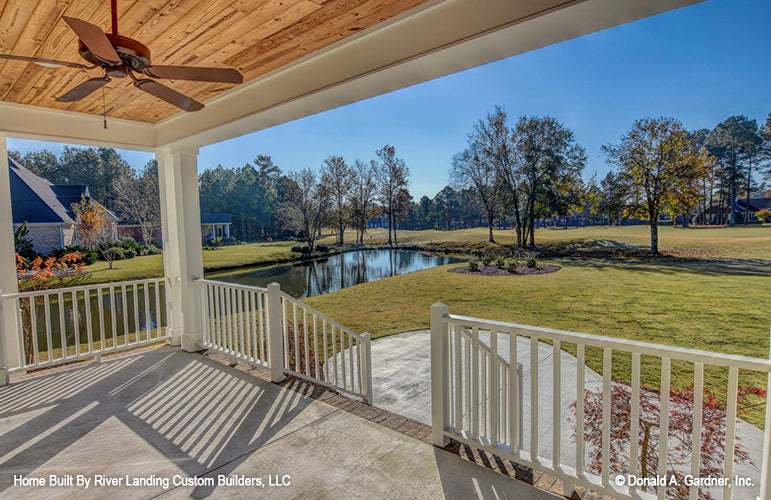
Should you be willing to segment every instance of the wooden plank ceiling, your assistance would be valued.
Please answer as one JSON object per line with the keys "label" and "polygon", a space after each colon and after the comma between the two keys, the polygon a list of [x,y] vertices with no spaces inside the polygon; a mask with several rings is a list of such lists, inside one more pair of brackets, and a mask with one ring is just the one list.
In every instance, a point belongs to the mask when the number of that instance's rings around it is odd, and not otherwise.
{"label": "wooden plank ceiling", "polygon": [[[426,1],[420,0],[118,0],[119,33],[142,42],[151,50],[153,64],[230,67],[238,69],[248,81]],[[85,63],[77,53],[77,38],[62,19],[62,15],[83,19],[110,31],[110,0],[0,0],[0,53]],[[57,103],[56,98],[87,79],[102,76],[102,69],[45,68],[33,63],[0,59],[0,100],[4,101],[101,115],[103,111],[102,92],[98,91],[78,103]],[[104,97],[107,116],[153,123],[178,112],[177,108],[134,88],[129,78],[113,79],[105,88]],[[203,102],[234,85],[162,80],[163,84]]]}

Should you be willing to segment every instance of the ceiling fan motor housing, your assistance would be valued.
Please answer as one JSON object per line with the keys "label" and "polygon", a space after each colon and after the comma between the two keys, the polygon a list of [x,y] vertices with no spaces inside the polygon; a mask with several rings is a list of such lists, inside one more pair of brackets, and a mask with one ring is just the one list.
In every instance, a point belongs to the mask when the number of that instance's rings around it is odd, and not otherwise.
{"label": "ceiling fan motor housing", "polygon": [[[109,33],[105,33],[121,60],[126,67],[139,72],[145,66],[150,65],[151,61],[151,53],[148,47],[141,43],[131,38],[120,35]],[[103,67],[107,72],[109,76],[121,78],[126,76],[125,71],[118,69],[120,66],[112,66],[97,58],[82,41],[78,40],[79,44],[78,51],[81,57],[90,63],[96,65]]]}

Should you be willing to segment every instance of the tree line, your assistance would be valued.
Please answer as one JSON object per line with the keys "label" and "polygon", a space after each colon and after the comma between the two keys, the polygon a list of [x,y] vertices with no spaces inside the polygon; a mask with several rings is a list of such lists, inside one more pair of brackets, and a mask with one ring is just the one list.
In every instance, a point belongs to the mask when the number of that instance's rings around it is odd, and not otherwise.
{"label": "tree line", "polygon": [[[268,155],[257,155],[254,161],[233,169],[218,165],[199,174],[201,211],[231,213],[233,237],[248,241],[272,238],[300,237],[311,251],[322,227],[334,227],[340,245],[349,229],[356,232],[355,240],[362,245],[367,225],[381,225],[388,230],[388,244],[398,244],[397,229],[443,229],[487,225],[489,241],[494,242],[493,228],[502,225],[514,228],[517,246],[534,246],[535,227],[547,218],[572,215],[614,224],[625,218],[647,219],[651,227],[651,250],[657,252],[657,223],[663,214],[682,217],[684,225],[694,213],[698,224],[737,224],[736,200],[740,198],[749,206],[751,197],[766,188],[758,179],[771,177],[771,113],[763,126],[743,115],[731,116],[711,129],[689,131],[674,118],[646,118],[636,121],[617,143],[604,145],[602,151],[612,168],[603,179],[582,180],[587,158],[585,149],[577,143],[574,132],[553,117],[521,116],[511,125],[504,109],[499,106],[471,126],[465,147],[453,156],[449,169],[449,183],[432,198],[425,196],[415,202],[409,191],[409,169],[390,144],[374,152],[374,159],[349,162],[337,154],[326,157],[318,173],[309,168],[284,173]],[[9,155],[37,174],[56,184],[86,184],[95,200],[141,227],[144,241],[148,244],[160,222],[157,163],[153,159],[140,171],[133,170],[113,148],[65,148],[59,157],[46,150],[23,155],[10,150]]]}

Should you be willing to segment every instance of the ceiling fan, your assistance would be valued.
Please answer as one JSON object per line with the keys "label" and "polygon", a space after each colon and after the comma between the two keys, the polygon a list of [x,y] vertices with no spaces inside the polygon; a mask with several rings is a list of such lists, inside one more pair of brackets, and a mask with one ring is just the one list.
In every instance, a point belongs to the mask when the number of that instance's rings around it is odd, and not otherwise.
{"label": "ceiling fan", "polygon": [[111,0],[112,33],[106,33],[99,27],[80,19],[64,16],[62,18],[79,38],[78,54],[91,65],[54,60],[45,58],[0,54],[0,58],[33,62],[44,67],[64,67],[90,69],[99,68],[104,69],[104,76],[90,79],[78,85],[55,100],[59,102],[75,102],[81,100],[111,81],[111,78],[131,78],[135,87],[188,112],[198,111],[205,106],[201,103],[157,82],[156,79],[168,79],[237,84],[243,83],[243,76],[236,69],[224,68],[152,65],[150,49],[138,41],[118,34],[117,0]]}

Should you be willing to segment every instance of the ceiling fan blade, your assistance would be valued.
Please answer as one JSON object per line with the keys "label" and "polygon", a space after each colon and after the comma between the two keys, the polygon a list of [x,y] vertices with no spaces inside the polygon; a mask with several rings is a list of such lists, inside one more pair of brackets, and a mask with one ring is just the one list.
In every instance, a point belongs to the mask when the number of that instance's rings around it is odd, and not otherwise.
{"label": "ceiling fan blade", "polygon": [[243,83],[243,77],[237,70],[229,68],[196,67],[178,66],[169,66],[149,65],[142,68],[142,71],[147,75],[156,78],[223,83],[231,83],[238,84]]}
{"label": "ceiling fan blade", "polygon": [[109,77],[103,77],[101,78],[93,78],[86,81],[75,87],[55,100],[58,102],[74,102],[79,101],[105,85],[106,84],[111,81]]}
{"label": "ceiling fan blade", "polygon": [[21,56],[6,54],[0,54],[0,59],[6,59],[30,62],[46,67],[67,67],[74,68],[91,69],[95,67],[77,63],[62,61],[38,57],[33,57]]}
{"label": "ceiling fan blade", "polygon": [[189,112],[197,111],[203,108],[203,104],[155,81],[146,79],[135,81],[134,85],[141,90],[182,109],[183,110]]}
{"label": "ceiling fan blade", "polygon": [[117,53],[102,29],[95,25],[80,19],[64,16],[62,18],[76,34],[79,38],[98,59],[106,63],[114,65],[118,65],[122,63]]}

